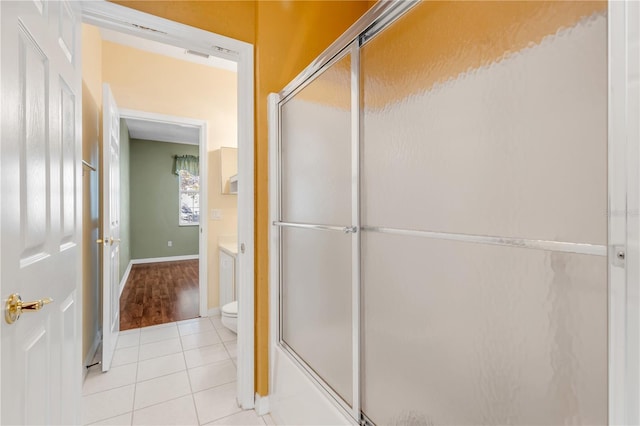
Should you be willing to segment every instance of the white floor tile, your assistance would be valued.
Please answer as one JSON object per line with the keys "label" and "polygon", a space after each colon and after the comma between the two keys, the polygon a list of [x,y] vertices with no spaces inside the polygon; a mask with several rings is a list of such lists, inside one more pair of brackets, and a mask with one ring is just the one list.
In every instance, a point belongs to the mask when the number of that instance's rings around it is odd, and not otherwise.
{"label": "white floor tile", "polygon": [[193,394],[199,419],[202,424],[221,419],[241,411],[236,402],[236,382],[224,385]]}
{"label": "white floor tile", "polygon": [[133,425],[198,425],[198,421],[192,395],[188,395],[183,397],[135,411],[133,414]]}
{"label": "white floor tile", "polygon": [[131,425],[132,416],[133,412],[130,412],[125,414],[94,423],[90,426],[127,426]]}
{"label": "white floor tile", "polygon": [[134,384],[82,397],[83,420],[83,424],[90,424],[102,420],[111,418],[132,411],[134,395]]}
{"label": "white floor tile", "polygon": [[168,327],[176,327],[178,323],[174,322],[169,322],[171,323],[164,323],[151,326],[148,326],[140,328],[140,332],[153,330]]}
{"label": "white floor tile", "polygon": [[246,410],[207,424],[208,425],[214,425],[237,426],[265,426],[265,423],[261,417],[258,417],[254,410]]}
{"label": "white floor tile", "polygon": [[139,346],[132,346],[134,347],[129,347],[118,349],[114,352],[114,354],[111,365],[113,367],[134,363],[138,362],[138,356]]}
{"label": "white floor tile", "polygon": [[177,321],[176,323],[179,328],[182,325],[189,324],[201,321],[208,321],[208,317],[197,317],[195,318],[188,319]]}
{"label": "white floor tile", "polygon": [[218,329],[227,328],[222,324],[221,320],[221,317],[219,316],[214,316],[216,317],[211,317],[209,318],[214,327],[214,328]]}
{"label": "white floor tile", "polygon": [[270,414],[267,414],[263,416],[262,417],[263,420],[267,426],[277,426],[275,422]]}
{"label": "white floor tile", "polygon": [[141,329],[139,328],[132,328],[134,329],[123,330],[125,331],[120,331],[119,334],[120,336],[132,334],[139,334]]}
{"label": "white floor tile", "polygon": [[228,342],[224,342],[224,345],[227,350],[229,354],[230,358],[235,359],[233,360],[237,359],[237,342],[235,341],[230,341]]}
{"label": "white floor tile", "polygon": [[230,358],[223,344],[217,344],[215,345],[207,346],[186,351],[184,353],[187,368],[193,368],[219,361],[222,361]]}
{"label": "white floor tile", "polygon": [[220,337],[223,342],[230,341],[236,341],[237,339],[237,334],[226,328],[221,328],[223,329],[217,329],[217,331]]}
{"label": "white floor tile", "polygon": [[167,355],[180,352],[182,351],[182,346],[179,338],[172,339],[156,342],[145,344],[140,346],[139,357],[140,361],[153,358]]}
{"label": "white floor tile", "polygon": [[184,336],[181,337],[183,349],[186,351],[192,349],[211,345],[220,343],[221,341],[217,334],[215,330],[212,331]]}
{"label": "white floor tile", "polygon": [[140,382],[169,374],[187,369],[184,362],[184,355],[180,352],[173,354],[149,359],[142,361],[138,364],[138,377],[137,381]]}
{"label": "white floor tile", "polygon": [[135,346],[139,345],[140,333],[135,333],[123,334],[119,335],[118,340],[116,347],[118,349]]}
{"label": "white floor tile", "polygon": [[183,336],[211,331],[215,329],[212,324],[207,318],[199,318],[185,323],[179,323],[178,326],[180,335]]}
{"label": "white floor tile", "polygon": [[87,395],[119,387],[130,384],[135,383],[137,365],[135,364],[122,365],[124,366],[112,367],[107,373],[103,373],[98,367],[88,373],[83,384],[83,394]]}
{"label": "white floor tile", "polygon": [[169,375],[142,382],[137,383],[135,394],[134,408],[139,409],[180,397],[191,393],[188,377],[186,371]]}
{"label": "white floor tile", "polygon": [[188,370],[191,383],[192,392],[197,392],[224,384],[234,382],[237,376],[235,366],[231,360],[225,360],[195,368]]}
{"label": "white floor tile", "polygon": [[150,328],[141,330],[140,339],[140,345],[144,344],[176,338],[179,337],[178,330],[176,326],[170,326],[172,327]]}

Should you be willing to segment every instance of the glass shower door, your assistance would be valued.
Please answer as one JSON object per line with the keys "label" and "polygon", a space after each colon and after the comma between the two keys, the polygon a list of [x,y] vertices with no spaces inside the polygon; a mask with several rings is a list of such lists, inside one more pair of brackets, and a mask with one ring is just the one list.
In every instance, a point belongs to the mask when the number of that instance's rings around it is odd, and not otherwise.
{"label": "glass shower door", "polygon": [[363,133],[361,158],[362,176],[362,410],[375,424],[607,424],[607,28],[606,4],[583,2],[423,2],[369,40],[361,49]]}
{"label": "glass shower door", "polygon": [[280,146],[280,233],[280,342],[301,362],[322,380],[348,408],[353,405],[353,365],[352,250],[354,242],[352,200],[352,140],[351,55],[347,53],[335,61],[310,83],[292,95],[281,105]]}

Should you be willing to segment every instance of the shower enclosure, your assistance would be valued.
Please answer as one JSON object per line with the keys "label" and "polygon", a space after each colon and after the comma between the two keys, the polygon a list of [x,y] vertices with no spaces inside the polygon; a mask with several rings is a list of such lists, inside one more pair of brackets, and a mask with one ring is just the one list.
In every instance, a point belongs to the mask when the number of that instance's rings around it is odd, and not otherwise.
{"label": "shower enclosure", "polygon": [[272,226],[278,243],[277,268],[278,345],[355,421],[377,424],[606,424],[609,420],[609,293],[608,90],[607,5],[600,2],[401,2],[380,7],[358,31],[348,35],[282,92],[277,101],[276,209]]}

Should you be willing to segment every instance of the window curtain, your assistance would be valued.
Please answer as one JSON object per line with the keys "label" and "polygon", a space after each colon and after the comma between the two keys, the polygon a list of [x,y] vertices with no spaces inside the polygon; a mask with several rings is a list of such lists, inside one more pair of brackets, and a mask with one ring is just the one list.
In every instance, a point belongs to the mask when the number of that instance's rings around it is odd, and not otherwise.
{"label": "window curtain", "polygon": [[174,172],[177,176],[180,170],[188,171],[191,175],[195,176],[199,176],[199,157],[191,155],[177,156],[176,154],[175,159],[175,165]]}

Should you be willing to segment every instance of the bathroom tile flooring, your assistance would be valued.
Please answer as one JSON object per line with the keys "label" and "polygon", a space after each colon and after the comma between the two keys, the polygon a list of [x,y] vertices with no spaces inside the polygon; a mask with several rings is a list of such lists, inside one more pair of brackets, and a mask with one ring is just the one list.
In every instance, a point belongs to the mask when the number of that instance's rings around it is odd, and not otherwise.
{"label": "bathroom tile flooring", "polygon": [[121,332],[110,372],[102,373],[99,366],[91,367],[83,386],[83,424],[120,425],[257,425],[273,424],[269,416],[258,417],[253,410],[243,411],[236,406],[236,335],[222,326],[219,317],[210,317],[169,323]]}

